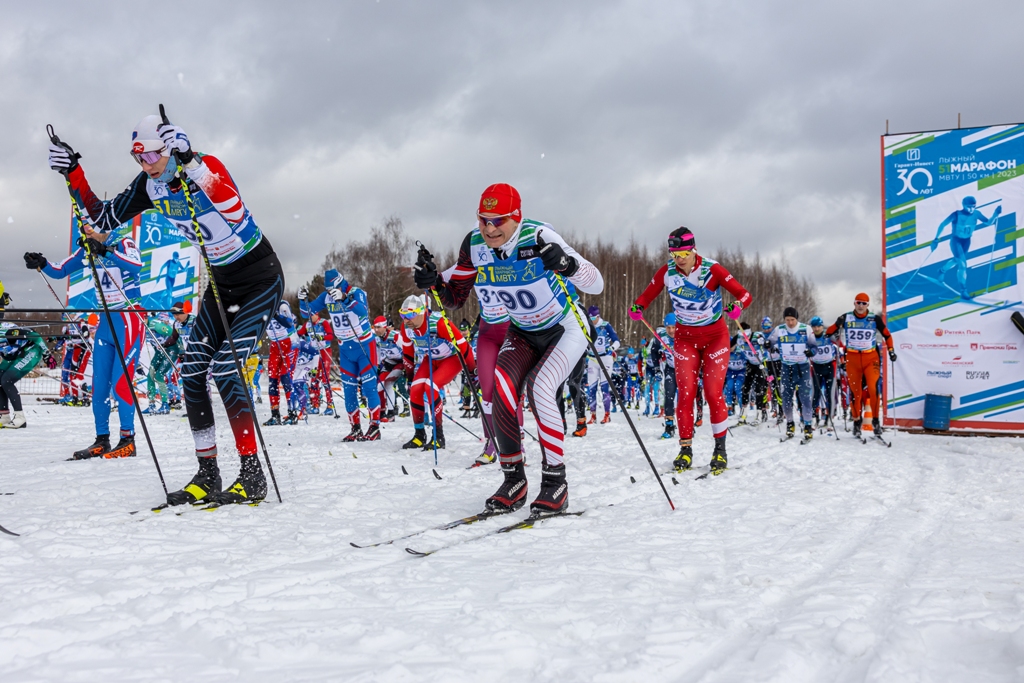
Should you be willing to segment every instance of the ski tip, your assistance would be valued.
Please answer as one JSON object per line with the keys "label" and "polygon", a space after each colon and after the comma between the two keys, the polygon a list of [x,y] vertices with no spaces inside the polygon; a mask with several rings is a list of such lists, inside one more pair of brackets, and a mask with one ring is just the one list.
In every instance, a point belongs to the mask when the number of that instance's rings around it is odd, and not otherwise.
{"label": "ski tip", "polygon": [[333,456],[333,452],[329,450],[329,456]]}
{"label": "ski tip", "polygon": [[632,476],[630,476],[630,479],[631,483],[635,484],[636,482],[635,478]]}
{"label": "ski tip", "polygon": [[442,480],[442,478],[439,474],[436,469],[432,469],[433,474],[437,480]]}
{"label": "ski tip", "polygon": [[357,456],[355,452],[353,452],[352,455],[353,458],[356,459],[357,459]]}
{"label": "ski tip", "polygon": [[673,476],[671,479],[673,485],[678,485],[679,483],[676,477]]}
{"label": "ski tip", "polygon": [[350,546],[354,547],[355,548],[362,548],[364,547],[359,545],[352,542],[350,542]]}
{"label": "ski tip", "polygon": [[409,554],[416,557],[425,557],[431,554],[431,552],[424,552],[418,551],[406,546],[405,551]]}
{"label": "ski tip", "polygon": [[408,475],[408,471],[407,471],[405,466],[404,465],[401,467],[403,475]]}

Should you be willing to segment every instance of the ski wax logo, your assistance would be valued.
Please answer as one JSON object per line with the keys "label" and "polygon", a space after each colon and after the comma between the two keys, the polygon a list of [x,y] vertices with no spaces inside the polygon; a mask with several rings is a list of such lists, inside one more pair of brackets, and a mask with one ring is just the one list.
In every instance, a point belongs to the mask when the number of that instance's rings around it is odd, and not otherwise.
{"label": "ski wax logo", "polygon": [[927,371],[927,377],[931,378],[946,379],[951,379],[952,375],[952,371],[933,371],[929,370],[931,371]]}
{"label": "ski wax logo", "polygon": [[[914,195],[925,194],[930,194],[933,183],[933,178],[931,174],[927,169],[918,167],[908,171],[907,169],[898,169],[897,178],[903,182],[903,188],[897,193],[897,197],[909,191]],[[924,176],[924,180],[920,182],[920,187],[916,186],[913,179],[919,174]]]}
{"label": "ski wax logo", "polygon": [[986,380],[990,379],[990,371],[973,371],[969,370],[965,372],[965,376],[967,380]]}
{"label": "ski wax logo", "polygon": [[955,336],[977,336],[981,335],[981,332],[977,330],[970,330],[968,329],[954,330],[938,328],[934,330],[934,335],[938,337],[942,337],[946,335]]}
{"label": "ski wax logo", "polygon": [[487,197],[482,200],[482,205],[485,210],[490,211],[496,207],[498,203],[498,199],[493,197]]}

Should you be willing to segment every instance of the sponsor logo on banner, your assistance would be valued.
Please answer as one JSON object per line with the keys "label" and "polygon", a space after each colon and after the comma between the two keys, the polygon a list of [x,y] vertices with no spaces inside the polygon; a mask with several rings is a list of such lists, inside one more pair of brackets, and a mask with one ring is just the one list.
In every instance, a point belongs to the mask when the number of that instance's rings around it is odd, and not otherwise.
{"label": "sponsor logo on banner", "polygon": [[963,360],[963,357],[958,355],[952,359],[947,361],[943,361],[941,365],[964,366],[969,366],[975,363],[971,360]]}
{"label": "sponsor logo on banner", "polygon": [[900,345],[900,349],[903,350],[908,350],[913,349],[913,344],[911,343],[901,343]]}
{"label": "sponsor logo on banner", "polygon": [[990,377],[990,372],[986,370],[987,371],[977,371],[969,370],[965,371],[966,379],[969,380],[988,380]]}
{"label": "sponsor logo on banner", "polygon": [[1020,360],[1003,360],[1002,363],[1005,364],[1020,364]]}
{"label": "sponsor logo on banner", "polygon": [[931,378],[951,379],[952,375],[952,370],[946,371],[927,371],[927,376]]}
{"label": "sponsor logo on banner", "polygon": [[976,344],[972,344],[972,350],[991,351],[1010,351],[1014,352],[1018,351],[1018,345],[1015,343],[1008,343],[986,344],[982,343]]}
{"label": "sponsor logo on banner", "polygon": [[935,336],[940,337],[947,335],[956,336],[980,336],[982,331],[974,330],[966,330],[962,329],[956,330],[937,328],[934,332]]}
{"label": "sponsor logo on banner", "polygon": [[918,349],[940,350],[944,350],[959,349],[959,344],[955,343],[941,343],[937,344],[918,344]]}

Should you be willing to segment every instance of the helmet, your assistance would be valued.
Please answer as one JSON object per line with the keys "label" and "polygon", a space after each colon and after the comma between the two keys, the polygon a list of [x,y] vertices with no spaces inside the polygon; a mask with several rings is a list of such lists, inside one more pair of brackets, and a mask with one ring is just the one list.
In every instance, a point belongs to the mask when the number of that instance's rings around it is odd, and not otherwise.
{"label": "helmet", "polygon": [[671,312],[665,315],[664,322],[665,326],[672,326],[676,324],[676,316],[674,312]]}
{"label": "helmet", "polygon": [[403,302],[400,308],[399,313],[403,319],[411,319],[426,311],[426,303],[425,298],[417,295],[409,295]]}
{"label": "helmet", "polygon": [[767,330],[773,327],[772,319],[768,316],[766,316],[762,319],[761,324],[762,330]]}
{"label": "helmet", "polygon": [[349,288],[348,284],[344,277],[335,269],[328,269],[324,275],[325,288],[339,288],[346,292]]}
{"label": "helmet", "polygon": [[588,317],[597,317],[600,315],[600,311],[599,307],[595,305],[591,305],[587,310]]}
{"label": "helmet", "polygon": [[387,319],[383,316],[379,316],[373,320],[373,327],[386,326],[387,324]]}
{"label": "helmet", "polygon": [[627,355],[635,355],[635,350],[633,347],[629,347],[627,351]]}
{"label": "helmet", "polygon": [[132,133],[132,153],[136,154],[151,151],[160,151],[162,156],[169,157],[171,152],[166,147],[157,129],[162,123],[162,119],[156,115],[148,115],[139,122]]}
{"label": "helmet", "polygon": [[813,316],[809,322],[811,327],[823,326],[823,319],[819,316]]}

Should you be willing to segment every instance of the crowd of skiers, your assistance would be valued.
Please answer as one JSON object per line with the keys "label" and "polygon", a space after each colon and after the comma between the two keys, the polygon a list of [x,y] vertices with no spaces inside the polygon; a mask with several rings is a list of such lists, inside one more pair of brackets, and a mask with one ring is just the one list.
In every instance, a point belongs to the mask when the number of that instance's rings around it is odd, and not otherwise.
{"label": "crowd of skiers", "polygon": [[[628,311],[652,334],[636,348],[623,349],[612,325],[579,297],[600,294],[605,284],[601,272],[547,223],[524,218],[519,191],[504,182],[487,187],[478,200],[475,227],[465,235],[455,264],[439,263],[421,246],[413,274],[419,293],[409,295],[396,312],[401,323],[394,327],[384,315],[372,319],[365,291],[333,269],[324,273],[324,290],[316,295],[300,287],[298,316],[284,299],[284,277],[271,243],[256,224],[223,164],[213,156],[194,153],[185,131],[159,116],[142,119],[132,136],[132,154],[142,169],[126,190],[107,202],[96,198],[71,147],[52,135],[49,164],[66,179],[82,236],[75,251],[57,264],[34,252],[25,253],[26,267],[58,279],[77,269],[91,269],[104,312],[97,325],[65,348],[68,395],[76,401],[74,376],[82,375],[78,346],[90,344],[96,441],[73,458],[135,456],[135,411],[141,412],[133,380],[144,342],[152,345],[148,374],[149,414],[168,412],[179,393],[190,422],[199,471],[185,487],[168,494],[168,504],[253,502],[267,496],[267,483],[259,460],[253,402],[259,400],[260,345],[266,342],[270,426],[303,421],[320,410],[336,418],[334,369],[350,427],[344,441],[380,440],[380,423],[409,412],[413,429],[405,449],[444,449],[445,392],[460,375],[463,416],[478,415],[487,445],[477,464],[500,462],[504,480],[485,504],[489,512],[507,512],[525,505],[528,487],[523,458],[523,406],[533,412],[542,453],[540,491],[529,506],[535,514],[559,513],[569,504],[563,445],[567,433],[583,438],[603,407],[602,424],[617,410],[632,406],[665,417],[664,438],[679,437],[678,471],[693,466],[692,437],[706,401],[715,442],[710,462],[714,474],[727,468],[726,437],[731,413],[766,421],[770,411],[785,418],[789,435],[796,433],[795,402],[805,439],[812,437],[814,419],[832,418],[837,386],[849,390],[850,417],[859,431],[864,392],[878,417],[878,380],[883,348],[896,360],[882,316],[868,312],[868,296],[857,295],[854,309],[826,328],[817,316],[805,325],[794,308],[786,308],[779,326],[766,317],[755,332],[741,317],[753,297],[721,264],[698,254],[695,234],[683,226],[666,236],[667,259]],[[157,210],[201,251],[212,278],[194,314],[179,302],[168,319],[141,311],[139,281],[142,259],[132,238],[119,236],[115,228],[147,210]],[[12,381],[42,353],[38,335],[16,325],[6,330],[0,377],[0,420],[5,426],[24,427],[24,413]],[[234,483],[222,490],[209,384],[216,383],[242,463]],[[481,312],[475,323],[455,325],[443,310],[461,308],[475,294]],[[674,310],[655,328],[645,319],[645,311],[665,289]],[[117,405],[121,440],[111,447],[109,396]],[[577,419],[565,418],[568,403]]]}

